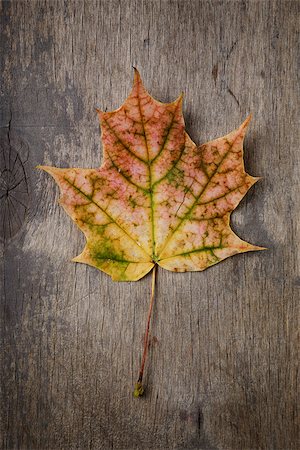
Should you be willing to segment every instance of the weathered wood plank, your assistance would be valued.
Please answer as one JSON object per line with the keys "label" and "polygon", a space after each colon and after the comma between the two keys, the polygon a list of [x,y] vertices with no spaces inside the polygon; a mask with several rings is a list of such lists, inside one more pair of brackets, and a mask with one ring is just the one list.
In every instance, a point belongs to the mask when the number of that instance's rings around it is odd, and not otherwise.
{"label": "weathered wood plank", "polygon": [[[299,133],[297,129],[297,28],[299,17],[299,1],[185,1],[181,0],[79,1],[15,1],[1,4],[1,146],[0,219],[2,366],[2,396],[1,433],[3,449],[172,449],[299,449],[299,417],[297,413],[299,342],[297,335],[299,312],[299,260],[297,227],[299,212],[296,195],[299,173]],[[57,204],[58,192],[51,179],[34,168],[41,163],[60,166],[97,167],[100,161],[99,126],[94,107],[113,109],[121,104],[131,88],[132,65],[137,66],[151,94],[163,101],[174,100],[180,91],[185,91],[184,109],[188,133],[199,143],[224,134],[240,124],[250,111],[255,115],[246,140],[246,166],[249,173],[264,177],[249,193],[233,217],[235,231],[251,242],[269,247],[270,251],[236,256],[202,273],[178,274],[158,270],[157,295],[153,319],[150,364],[146,369],[147,395],[138,401],[132,397],[132,387],[137,375],[150,290],[150,276],[137,283],[114,283],[105,275],[90,267],[68,262],[83,246],[83,237]],[[14,205],[13,195],[19,206],[8,206],[8,197]]]}

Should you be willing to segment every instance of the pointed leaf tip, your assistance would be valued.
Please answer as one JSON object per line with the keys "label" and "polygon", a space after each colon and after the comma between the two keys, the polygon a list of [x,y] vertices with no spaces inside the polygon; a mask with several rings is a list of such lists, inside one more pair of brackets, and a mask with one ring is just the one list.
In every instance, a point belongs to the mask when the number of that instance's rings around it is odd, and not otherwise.
{"label": "pointed leaf tip", "polygon": [[183,104],[181,103],[183,103],[184,93],[185,92],[181,92],[178,97],[175,101],[177,103]]}
{"label": "pointed leaf tip", "polygon": [[96,111],[100,120],[103,119],[105,112],[98,108],[96,108]]}
{"label": "pointed leaf tip", "polygon": [[51,175],[57,171],[61,170],[55,167],[43,165],[40,165],[36,167],[40,170],[42,170],[50,174]]}
{"label": "pointed leaf tip", "polygon": [[136,85],[134,84],[138,83],[142,82],[140,74],[137,68],[133,66],[134,72],[134,80],[133,84]]}
{"label": "pointed leaf tip", "polygon": [[36,169],[46,171],[44,172],[49,172],[49,170],[51,167],[52,166],[38,165],[37,164]]}
{"label": "pointed leaf tip", "polygon": [[252,119],[253,116],[252,113],[250,113],[243,122],[240,127],[240,128],[244,128],[248,127],[249,124]]}

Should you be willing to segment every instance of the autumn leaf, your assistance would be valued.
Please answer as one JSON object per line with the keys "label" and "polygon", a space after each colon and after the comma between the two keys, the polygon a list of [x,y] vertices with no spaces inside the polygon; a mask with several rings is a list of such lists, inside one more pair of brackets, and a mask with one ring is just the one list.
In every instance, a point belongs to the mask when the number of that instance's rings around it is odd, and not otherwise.
{"label": "autumn leaf", "polygon": [[61,168],[38,166],[53,176],[61,190],[60,203],[86,236],[86,245],[82,253],[72,260],[93,266],[110,275],[114,281],[136,281],[143,277],[157,264],[167,270],[178,272],[203,270],[234,254],[261,249],[240,239],[230,228],[230,215],[250,188],[258,179],[247,174],[244,169],[243,154],[243,142],[250,117],[236,130],[223,137],[199,146],[195,145],[185,131],[182,109],[182,95],[172,103],[164,104],[152,98],[144,88],[139,73],[135,70],[134,84],[130,95],[119,109],[111,112],[98,111],[101,125],[103,146],[103,163],[99,169]]}
{"label": "autumn leaf", "polygon": [[182,95],[172,103],[164,104],[152,98],[144,88],[139,73],[135,70],[133,89],[123,105],[113,112],[98,111],[102,131],[103,153],[103,162],[100,168],[92,169],[40,167],[54,177],[61,190],[60,203],[86,236],[86,244],[81,254],[72,260],[91,265],[110,275],[114,281],[137,281],[154,268],[152,282],[152,291],[144,343],[144,350],[139,377],[135,390],[135,397],[143,394],[142,380],[148,346],[149,328],[154,295],[156,265],[173,272],[201,271],[235,254],[263,249],[240,239],[230,228],[230,215],[250,188],[258,179],[245,173],[243,157],[243,143],[250,116],[245,120],[240,127],[227,135],[199,146],[195,145],[186,132],[182,112]]}

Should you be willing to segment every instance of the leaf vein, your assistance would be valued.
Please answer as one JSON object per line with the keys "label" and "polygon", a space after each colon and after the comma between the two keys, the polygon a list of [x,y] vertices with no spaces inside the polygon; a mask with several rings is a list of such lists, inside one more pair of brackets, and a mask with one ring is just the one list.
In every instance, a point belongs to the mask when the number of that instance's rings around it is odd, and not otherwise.
{"label": "leaf vein", "polygon": [[146,250],[140,245],[138,245],[135,239],[118,223],[115,218],[114,218],[106,211],[96,202],[89,196],[71,182],[65,177],[64,178],[67,183],[68,183],[83,196],[98,207],[104,214],[122,230],[124,234],[125,234],[141,249],[150,257],[150,256]]}
{"label": "leaf vein", "polygon": [[104,123],[106,123],[110,131],[114,134],[118,141],[125,149],[129,153],[138,160],[143,163],[147,165],[148,165],[148,162],[134,153],[127,144],[126,145],[114,129],[109,123],[108,120],[103,119]]}
{"label": "leaf vein", "polygon": [[216,167],[216,169],[208,180],[206,184],[204,185],[203,189],[197,197],[191,206],[175,228],[172,233],[166,241],[164,246],[161,251],[161,254],[166,247],[183,222],[187,219],[189,215],[198,203],[202,196],[209,186],[210,183],[213,178],[216,174],[226,158],[229,154],[234,144],[235,140],[230,144],[230,146],[227,152],[225,153],[220,162]]}

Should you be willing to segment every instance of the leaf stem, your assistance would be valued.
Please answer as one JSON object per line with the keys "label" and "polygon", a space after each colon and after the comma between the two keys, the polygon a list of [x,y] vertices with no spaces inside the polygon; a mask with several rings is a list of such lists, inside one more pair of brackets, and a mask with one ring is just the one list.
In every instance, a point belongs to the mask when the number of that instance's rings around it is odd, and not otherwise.
{"label": "leaf stem", "polygon": [[149,343],[149,331],[150,327],[151,317],[154,301],[155,293],[156,271],[156,263],[152,272],[152,279],[151,292],[150,303],[148,313],[146,329],[144,340],[144,346],[142,360],[138,380],[135,385],[134,393],[134,397],[139,397],[143,395],[144,389],[142,384],[144,369],[148,351]]}

